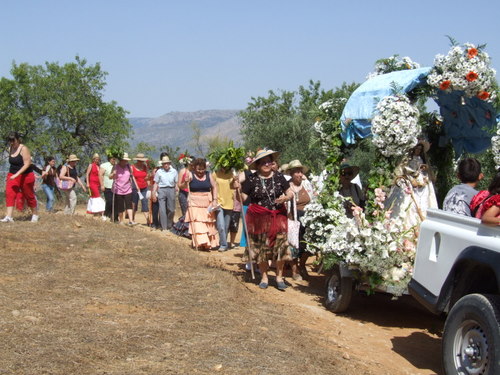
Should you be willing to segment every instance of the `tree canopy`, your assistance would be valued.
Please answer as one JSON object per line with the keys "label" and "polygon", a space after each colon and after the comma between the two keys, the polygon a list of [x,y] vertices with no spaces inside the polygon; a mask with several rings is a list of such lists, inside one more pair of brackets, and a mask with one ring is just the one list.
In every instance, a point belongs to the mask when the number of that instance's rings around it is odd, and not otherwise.
{"label": "tree canopy", "polygon": [[76,56],[75,61],[62,65],[53,62],[35,66],[25,63],[19,64],[13,63],[11,71],[12,79],[2,78],[0,82],[0,135],[3,139],[11,131],[17,131],[23,135],[24,142],[30,146],[34,155],[41,156],[58,155],[64,158],[69,154],[87,155],[113,146],[123,148],[131,131],[131,126],[126,117],[127,112],[114,101],[104,102],[103,93],[106,85],[105,78],[107,73],[102,70],[99,63],[88,65],[86,60]]}
{"label": "tree canopy", "polygon": [[[271,90],[268,97],[253,97],[245,110],[240,113],[242,120],[242,134],[246,149],[255,150],[260,147],[266,147],[281,152],[281,162],[288,162],[293,159],[297,159],[314,170],[318,170],[323,167],[326,156],[321,148],[319,135],[314,128],[314,124],[318,115],[318,106],[332,99],[348,98],[358,85],[344,83],[341,87],[334,90],[324,91],[320,86],[320,81],[310,81],[308,87],[300,86],[298,91],[281,91],[277,93]],[[343,106],[338,110],[342,111]]]}

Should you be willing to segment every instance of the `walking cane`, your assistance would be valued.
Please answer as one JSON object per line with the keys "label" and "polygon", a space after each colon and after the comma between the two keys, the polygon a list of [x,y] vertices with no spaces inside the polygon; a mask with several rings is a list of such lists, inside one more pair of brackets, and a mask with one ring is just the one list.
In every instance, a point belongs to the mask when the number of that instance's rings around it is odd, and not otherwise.
{"label": "walking cane", "polygon": [[[115,222],[115,217],[114,213],[115,209],[115,188],[114,190],[115,182],[115,178],[113,178],[112,189],[113,196],[112,199],[112,215],[111,222]],[[114,172],[115,170],[115,166],[114,164],[112,170],[110,174]]]}
{"label": "walking cane", "polygon": [[[244,229],[247,242],[248,253],[250,260],[250,268],[252,279],[253,280],[255,280],[255,276],[253,262],[253,252],[251,249],[250,238],[249,238],[247,226],[245,216],[245,212],[243,212],[242,218],[242,222]],[[241,186],[237,188],[238,199],[241,203],[242,207],[242,211],[244,211],[243,208],[243,202],[241,190]],[[233,168],[233,176],[237,177],[238,176],[238,172]]]}
{"label": "walking cane", "polygon": [[[255,280],[255,276],[253,262],[253,252],[251,249],[251,244],[246,223],[245,214],[243,211],[242,219],[242,223],[244,228],[247,244],[249,257],[250,259],[250,268],[252,279],[253,280]],[[241,192],[241,188],[237,188],[237,192],[239,199],[242,204],[242,211],[243,209],[243,202]]]}
{"label": "walking cane", "polygon": [[187,199],[188,203],[188,211],[190,218],[190,227],[192,223],[192,236],[193,242],[195,246],[196,250],[198,250],[198,245],[196,237],[194,221],[192,221],[193,219],[193,217],[191,209],[191,198],[190,185],[189,181],[187,181],[188,197]]}

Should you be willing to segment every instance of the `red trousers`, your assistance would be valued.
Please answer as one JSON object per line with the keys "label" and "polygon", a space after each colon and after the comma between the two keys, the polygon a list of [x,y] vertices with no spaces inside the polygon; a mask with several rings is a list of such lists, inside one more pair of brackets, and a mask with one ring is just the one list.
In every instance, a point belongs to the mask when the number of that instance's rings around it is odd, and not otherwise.
{"label": "red trousers", "polygon": [[17,207],[18,210],[22,211],[24,208],[24,201],[26,200],[29,207],[33,208],[37,208],[37,202],[34,190],[35,180],[35,176],[33,172],[31,172],[26,174],[22,174],[13,180],[11,180],[12,173],[8,173],[6,180],[6,189],[5,193],[6,199],[6,207]]}

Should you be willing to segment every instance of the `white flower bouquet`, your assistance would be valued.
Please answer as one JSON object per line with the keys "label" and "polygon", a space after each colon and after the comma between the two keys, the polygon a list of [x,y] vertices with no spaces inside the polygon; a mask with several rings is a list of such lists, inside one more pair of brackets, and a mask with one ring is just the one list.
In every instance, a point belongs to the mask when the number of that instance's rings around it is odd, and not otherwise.
{"label": "white flower bouquet", "polygon": [[499,169],[500,167],[500,123],[497,123],[497,129],[496,136],[493,136],[491,140],[492,146],[492,152],[495,164],[497,169]]}
{"label": "white flower bouquet", "polygon": [[477,47],[471,43],[466,43],[462,46],[456,45],[452,47],[446,56],[440,54],[436,55],[433,68],[427,79],[428,84],[435,88],[446,91],[463,91],[466,96],[471,97],[475,96],[482,100],[491,101],[495,99],[496,95],[494,88],[496,71],[490,65],[490,58],[488,54],[483,51],[483,47]]}
{"label": "white flower bouquet", "polygon": [[[350,220],[343,212],[336,209],[325,209],[319,204],[309,205],[306,209],[305,224],[311,226],[308,239],[316,241],[313,247],[321,249],[322,257],[332,257],[337,261],[342,261],[358,270],[360,274],[370,278],[372,282],[386,286],[391,286],[391,291],[396,297],[403,294],[412,275],[415,255],[415,237],[413,229],[405,230],[402,220],[398,218],[391,218],[391,212],[384,207],[385,195],[382,189],[375,189],[375,203],[379,209],[374,212],[375,220],[371,224],[366,218],[362,210],[358,207],[353,210],[354,218]],[[341,203],[343,197],[337,197]],[[345,210],[342,204],[341,210]],[[378,285],[370,285],[374,287]]]}
{"label": "white flower bouquet", "polygon": [[411,58],[406,56],[401,58],[397,55],[394,55],[387,58],[376,60],[374,71],[368,74],[366,78],[367,80],[377,76],[395,71],[416,69],[420,68],[420,64],[417,63],[411,60]]}
{"label": "white flower bouquet", "polygon": [[378,148],[382,155],[388,157],[395,156],[397,157],[405,154],[413,147],[417,144],[418,140],[417,138],[421,131],[420,125],[418,123],[419,112],[417,108],[411,104],[408,98],[404,95],[392,95],[386,97],[379,101],[376,108],[378,112],[372,120],[373,144]]}

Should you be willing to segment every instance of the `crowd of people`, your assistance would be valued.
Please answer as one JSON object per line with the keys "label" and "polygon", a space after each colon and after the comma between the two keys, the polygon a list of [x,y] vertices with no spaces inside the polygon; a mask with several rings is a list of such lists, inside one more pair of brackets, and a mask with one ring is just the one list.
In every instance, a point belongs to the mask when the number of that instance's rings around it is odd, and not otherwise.
{"label": "crowd of people", "polygon": [[[32,213],[31,222],[39,221],[38,203],[35,193],[35,169],[42,180],[41,187],[47,198],[45,208],[48,213],[53,211],[56,190],[61,191],[65,203],[64,214],[75,214],[77,199],[76,189],[78,185],[84,192],[88,191],[87,213],[102,219],[132,226],[136,225],[137,211],[144,215],[147,225],[154,229],[165,231],[174,230],[177,198],[182,215],[178,221],[185,224],[194,248],[201,251],[226,251],[236,246],[241,221],[242,225],[239,246],[244,247],[248,267],[253,271],[253,263],[257,265],[260,276],[259,288],[266,289],[269,285],[269,268],[271,264],[276,268],[275,285],[280,291],[287,288],[283,275],[284,265],[289,262],[294,281],[307,277],[306,262],[309,255],[303,240],[306,229],[300,220],[315,194],[313,187],[306,176],[308,168],[296,159],[279,167],[277,151],[262,149],[247,163],[247,169],[237,174],[222,168],[210,172],[206,159],[180,155],[181,168],[179,172],[173,167],[169,154],[162,153],[158,162],[153,164],[140,152],[131,159],[126,152],[118,157],[108,155],[107,162],[102,163],[99,154],[92,155],[92,161],[86,168],[85,181],[81,181],[77,168],[80,158],[72,154],[60,168],[56,168],[56,160],[49,156],[42,170],[32,164],[30,150],[22,142],[18,132],[9,135],[9,170],[6,180],[6,214],[0,222],[13,222],[14,207],[22,211],[27,205]],[[452,188],[444,200],[444,210],[481,219],[486,225],[500,225],[500,170],[496,175],[486,191],[476,192],[475,187],[483,177],[480,163],[474,158],[465,158],[458,164],[458,177],[462,183]],[[359,180],[359,168],[343,163],[340,167],[340,194],[350,198],[345,207],[348,216],[354,207],[364,207],[365,195]],[[412,186],[421,198],[433,193],[423,146],[417,145],[406,168],[405,176],[415,176],[409,180],[412,185],[421,173],[425,183]]]}

